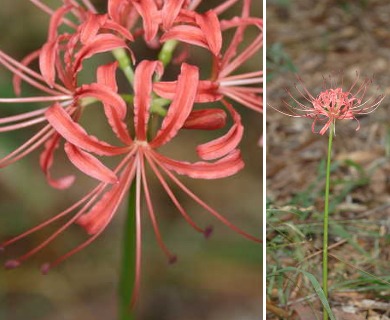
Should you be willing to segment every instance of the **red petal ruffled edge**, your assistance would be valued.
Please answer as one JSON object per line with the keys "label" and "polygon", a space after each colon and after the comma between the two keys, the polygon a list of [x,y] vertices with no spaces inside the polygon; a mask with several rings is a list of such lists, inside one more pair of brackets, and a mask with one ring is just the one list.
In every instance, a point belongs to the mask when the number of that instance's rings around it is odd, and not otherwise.
{"label": "red petal ruffled edge", "polygon": [[56,60],[56,56],[58,49],[58,41],[51,41],[43,45],[40,53],[39,60],[39,64],[41,73],[47,84],[52,88],[54,87],[56,72],[55,73]]}
{"label": "red petal ruffled edge", "polygon": [[211,163],[202,161],[193,163],[188,162],[184,161],[179,161],[168,158],[154,151],[150,153],[154,160],[169,170],[172,170],[179,174],[188,176],[193,178],[202,179],[216,179],[231,176],[236,173],[244,167],[244,163],[241,157],[240,151],[237,148],[223,158],[215,162]]}
{"label": "red petal ruffled edge", "polygon": [[239,114],[235,111],[231,105],[226,102],[223,102],[228,109],[234,120],[234,124],[227,133],[223,136],[204,144],[200,145],[196,148],[199,157],[205,160],[211,160],[219,158],[224,156],[234,150],[242,139],[244,128],[241,122],[241,118]]}
{"label": "red petal ruffled edge", "polygon": [[199,72],[197,67],[184,63],[183,62],[181,69],[181,73],[178,78],[176,94],[169,108],[166,116],[163,121],[160,129],[150,144],[152,148],[158,147],[166,143],[172,139],[183,125],[193,107],[199,80]]}
{"label": "red petal ruffled edge", "polygon": [[95,153],[99,155],[108,155],[108,156],[120,154],[127,152],[125,148],[116,147],[108,144],[104,142],[100,141],[95,137],[87,134],[87,133],[80,125],[73,121],[73,120],[65,110],[57,103],[51,107],[47,110],[45,114],[48,121],[59,134],[65,138],[69,142],[87,151]]}
{"label": "red petal ruffled edge", "polygon": [[162,20],[163,28],[166,30],[170,29],[179,14],[185,0],[166,0],[164,3],[162,10]]}
{"label": "red petal ruffled edge", "polygon": [[61,189],[66,189],[70,187],[73,183],[76,178],[73,176],[66,176],[58,179],[54,179],[51,177],[50,170],[53,164],[54,158],[54,153],[56,149],[57,149],[59,145],[59,141],[61,137],[59,134],[54,133],[50,138],[46,141],[44,150],[41,154],[39,160],[41,168],[46,177],[47,181],[52,188]]}
{"label": "red petal ruffled edge", "polygon": [[[219,87],[217,83],[211,81],[205,80],[200,80],[198,84],[197,90],[194,102],[198,103],[202,103],[219,101],[224,96],[217,91]],[[166,99],[172,100],[175,96],[177,88],[177,81],[165,82],[162,81],[154,83],[153,89],[156,94]]]}
{"label": "red petal ruffled edge", "polygon": [[118,113],[118,114],[122,120],[126,116],[127,108],[125,101],[115,92],[111,90],[108,86],[103,84],[93,83],[84,85],[77,89],[75,95],[78,99],[82,99],[84,97],[94,97],[101,101],[105,104],[112,106]]}
{"label": "red petal ruffled edge", "polygon": [[227,116],[224,110],[218,109],[203,109],[201,110],[193,110],[188,117],[183,125],[184,130],[185,129],[210,130],[214,130],[222,128],[226,125],[226,120]]}
{"label": "red petal ruffled edge", "polygon": [[163,71],[163,66],[161,62],[157,61],[153,61],[143,60],[137,67],[135,71],[134,84],[134,123],[136,135],[137,139],[142,141],[146,140],[147,125],[149,118],[149,111],[151,100],[152,86],[153,88],[152,78],[154,73],[161,75]]}
{"label": "red petal ruffled edge", "polygon": [[81,150],[75,146],[69,143],[65,143],[64,149],[69,159],[79,170],[88,175],[100,181],[107,183],[115,183],[118,181],[116,176],[114,172],[105,166],[96,158],[86,152]]}
{"label": "red petal ruffled edge", "polygon": [[203,33],[206,41],[211,51],[215,56],[219,56],[222,45],[222,38],[221,29],[218,18],[214,11],[210,10],[204,14],[197,14],[195,17],[196,22],[199,26]]}
{"label": "red petal ruffled edge", "polygon": [[82,62],[83,60],[91,57],[96,54],[105,52],[110,51],[117,48],[127,48],[126,42],[122,39],[114,35],[110,34],[102,34],[94,36],[94,39],[84,46],[81,49],[75,56],[75,61],[73,67],[73,72],[77,74],[82,68]]}
{"label": "red petal ruffled edge", "polygon": [[116,78],[116,71],[118,66],[118,62],[116,60],[115,62],[100,66],[97,69],[97,83],[105,85],[115,92],[117,92],[118,88]]}
{"label": "red petal ruffled edge", "polygon": [[195,45],[209,49],[208,43],[203,32],[199,27],[188,25],[178,25],[173,27],[163,34],[160,40],[162,43],[171,40],[176,40]]}
{"label": "red petal ruffled edge", "polygon": [[142,18],[145,37],[145,41],[152,41],[156,36],[158,31],[159,25],[161,22],[161,15],[154,0],[143,0],[138,2],[136,1],[132,1],[133,4]]}
{"label": "red petal ruffled edge", "polygon": [[[131,144],[132,140],[129,134],[129,131],[126,124],[124,120],[123,111],[117,110],[116,105],[112,105],[104,102],[103,101],[105,114],[110,125],[114,132],[120,140],[126,144]],[[98,83],[107,86],[115,92],[117,92],[116,71],[119,62],[114,62],[109,64],[105,65],[99,67],[97,71],[97,79]],[[122,119],[120,114],[122,113]],[[124,112],[126,112],[125,108]]]}

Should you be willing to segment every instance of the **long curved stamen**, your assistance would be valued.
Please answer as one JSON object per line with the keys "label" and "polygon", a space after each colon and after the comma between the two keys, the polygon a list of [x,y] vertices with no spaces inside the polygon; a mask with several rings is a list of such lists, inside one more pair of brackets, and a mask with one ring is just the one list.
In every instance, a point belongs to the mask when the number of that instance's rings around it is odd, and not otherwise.
{"label": "long curved stamen", "polygon": [[132,297],[130,302],[131,308],[135,304],[138,298],[140,289],[141,272],[142,250],[142,239],[141,208],[141,171],[140,167],[141,165],[140,161],[139,156],[137,156],[136,163],[136,212],[136,247],[135,258],[136,256],[135,263],[135,277],[133,290]]}
{"label": "long curved stamen", "polygon": [[154,210],[150,194],[147,181],[145,172],[144,161],[142,151],[140,151],[141,153],[140,158],[141,156],[141,172],[142,178],[143,188],[145,195],[146,202],[148,209],[149,214],[157,240],[157,242],[163,251],[167,256],[169,260],[169,262],[173,262],[176,261],[176,255],[172,254],[169,249],[168,249],[164,243],[159,229],[158,224]]}
{"label": "long curved stamen", "polygon": [[69,100],[73,99],[73,95],[61,95],[57,96],[51,96],[33,97],[13,98],[0,98],[0,103],[23,103],[42,102],[61,101]]}
{"label": "long curved stamen", "polygon": [[[41,10],[51,16],[54,14],[54,10],[49,7],[41,2],[40,0],[30,0],[30,2],[31,2]],[[75,29],[77,29],[77,25],[76,25],[72,22],[69,20],[64,18],[63,21],[66,24],[71,27]]]}
{"label": "long curved stamen", "polygon": [[31,138],[19,147],[9,154],[1,159],[0,160],[0,168],[7,166],[15,162],[36,149],[40,146],[54,133],[54,129],[51,129],[51,125],[47,125]]}
{"label": "long curved stamen", "polygon": [[23,121],[23,122],[6,126],[2,127],[0,127],[0,133],[5,132],[22,129],[28,127],[44,122],[46,122],[46,118],[43,116],[27,121]]}
{"label": "long curved stamen", "polygon": [[24,113],[17,115],[0,118],[0,124],[10,123],[24,120],[38,116],[43,114],[46,112],[47,108],[44,108],[40,109]]}
{"label": "long curved stamen", "polygon": [[[107,227],[121,202],[129,187],[132,180],[133,180],[135,171],[135,166],[133,165],[126,168],[125,172],[123,174],[125,178],[115,192],[113,202],[109,203],[115,207],[113,207],[109,217],[105,221],[101,227],[87,240],[72,250],[60,257],[56,260],[50,263],[46,263],[41,266],[42,273],[46,274],[48,271],[83,249],[93,242]],[[106,183],[100,184],[102,189],[98,191],[70,221],[68,221],[66,228],[64,227],[60,228],[56,233],[56,237],[57,236],[73,223],[88,210],[99,195],[101,195],[102,191],[107,185]],[[114,172],[117,173],[120,168],[119,166]],[[54,238],[54,234],[50,239],[50,243]],[[44,242],[48,245],[49,239]]]}
{"label": "long curved stamen", "polygon": [[0,245],[0,248],[4,249],[5,248],[20,240],[21,240],[34,233],[42,229],[58,220],[72,212],[75,209],[80,206],[86,201],[91,198],[92,200],[94,196],[94,195],[100,192],[104,188],[103,184],[99,184],[99,185],[77,202],[70,207],[64,211],[63,211],[55,216],[36,226],[17,236],[13,238],[6,241]]}
{"label": "long curved stamen", "polygon": [[210,235],[210,230],[209,228],[203,229],[198,226],[190,217],[184,209],[180,204],[179,202],[168,185],[155,165],[155,161],[156,162],[153,158],[146,154],[146,156],[151,167],[153,171],[156,175],[165,190],[170,198],[189,225],[191,226],[197,231],[204,234],[206,236]]}
{"label": "long curved stamen", "polygon": [[255,78],[251,78],[239,80],[232,80],[228,81],[224,80],[218,82],[222,86],[228,87],[229,86],[246,85],[251,84],[261,84],[263,81],[263,77],[259,77]]}
{"label": "long curved stamen", "polygon": [[228,227],[234,231],[242,235],[247,238],[256,242],[262,243],[262,240],[247,233],[236,226],[229,221],[220,214],[215,210],[209,206],[191,191],[182,183],[167,169],[161,164],[158,161],[157,163],[162,169],[171,179],[174,183],[190,197],[201,206],[209,212]]}
{"label": "long curved stamen", "polygon": [[[17,75],[25,81],[38,89],[53,95],[66,94],[70,95],[72,93],[64,87],[58,84],[54,84],[54,90],[47,87],[45,80],[41,75],[27,67],[22,64],[16,60],[12,58],[0,50],[0,63],[4,65],[8,69],[12,72]],[[38,83],[37,81],[43,82],[43,84]]]}

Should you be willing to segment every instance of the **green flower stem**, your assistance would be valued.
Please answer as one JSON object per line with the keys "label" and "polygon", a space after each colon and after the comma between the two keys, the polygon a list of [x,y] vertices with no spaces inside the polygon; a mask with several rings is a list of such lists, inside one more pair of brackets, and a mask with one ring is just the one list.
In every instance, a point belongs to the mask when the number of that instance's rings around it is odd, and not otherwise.
{"label": "green flower stem", "polygon": [[121,48],[118,48],[111,51],[116,60],[118,61],[120,69],[123,71],[127,79],[130,83],[132,86],[134,82],[134,72],[132,68],[132,64],[130,59],[125,49]]}
{"label": "green flower stem", "polygon": [[166,99],[162,98],[154,98],[151,105],[150,111],[153,113],[160,115],[161,117],[165,117],[167,115],[167,111],[164,107],[171,103],[171,100]]}
{"label": "green flower stem", "polygon": [[[323,220],[323,278],[322,280],[323,290],[326,298],[328,298],[328,240],[329,208],[329,198],[330,176],[331,156],[334,126],[335,125],[331,125],[329,129],[328,151],[327,158],[326,178],[325,195],[324,222]],[[323,320],[328,320],[328,313],[324,308],[323,313]]]}
{"label": "green flower stem", "polygon": [[126,218],[123,241],[122,256],[122,263],[120,272],[119,293],[119,320],[134,320],[135,318],[130,306],[130,303],[133,291],[135,281],[134,277],[135,273],[135,268],[136,228],[135,218],[136,202],[136,194],[135,183],[133,183],[130,189],[129,193],[128,214]]}
{"label": "green flower stem", "polygon": [[159,60],[163,63],[164,67],[168,65],[172,59],[173,53],[176,48],[177,44],[178,46],[178,41],[176,40],[170,40],[166,42],[165,42],[161,49],[161,50],[158,56],[158,60]]}

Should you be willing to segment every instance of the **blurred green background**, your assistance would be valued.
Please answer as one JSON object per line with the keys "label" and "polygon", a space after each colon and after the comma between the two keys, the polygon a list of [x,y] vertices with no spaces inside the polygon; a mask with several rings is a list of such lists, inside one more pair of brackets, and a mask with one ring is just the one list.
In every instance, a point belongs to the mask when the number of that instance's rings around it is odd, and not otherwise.
{"label": "blurred green background", "polygon": [[[187,225],[154,178],[151,178],[152,197],[164,239],[169,248],[178,255],[178,262],[170,267],[156,243],[149,219],[145,210],[143,224],[143,256],[141,297],[136,308],[139,319],[155,320],[195,319],[213,320],[260,319],[262,311],[262,246],[251,242],[234,233],[218,222],[182,193],[174,188],[178,199],[200,225],[205,226],[211,224],[216,228],[211,238],[206,240]],[[36,320],[77,319],[116,319],[117,290],[121,248],[122,226],[126,212],[124,204],[105,232],[89,247],[54,269],[46,276],[41,275],[39,268],[42,263],[55,259],[75,246],[86,238],[85,232],[77,226],[73,226],[47,248],[17,269],[7,271],[0,268],[0,319],[13,320],[23,319]],[[84,175],[76,173],[77,179],[73,187],[64,191],[55,190],[48,186],[38,164],[41,149],[0,172],[0,241],[13,237],[60,212],[82,197],[96,183]],[[256,145],[262,131],[261,117],[243,107],[238,106],[246,130],[241,146],[246,166],[240,173],[231,178],[214,181],[182,179],[195,193],[237,225],[250,233],[261,236],[262,206],[262,149]],[[46,38],[49,18],[28,1],[1,0],[0,13],[0,49],[14,57],[20,59],[43,44]],[[45,229],[10,247],[0,256],[2,262],[19,256],[45,239],[60,223],[52,228]],[[0,134],[0,156],[8,154],[40,128],[35,128]],[[185,132],[172,142],[167,153],[180,155],[188,144],[194,145],[194,134],[199,137],[197,143],[204,142],[216,137],[219,133]],[[57,153],[52,175],[58,177],[76,172],[61,153]],[[0,97],[13,97],[10,72],[0,66]],[[27,110],[31,106],[14,104],[8,106],[1,104],[1,116],[17,113],[19,109]],[[91,116],[89,126],[100,130],[99,114]],[[262,63],[260,54],[244,67],[248,70]],[[261,3],[257,0],[252,9],[256,16],[261,16]],[[32,89],[24,86],[23,95],[39,94]],[[45,1],[52,7],[57,7],[60,1]],[[103,9],[106,1],[96,2]],[[214,2],[206,1],[207,6],[212,6]],[[204,3],[202,10],[208,9]]]}

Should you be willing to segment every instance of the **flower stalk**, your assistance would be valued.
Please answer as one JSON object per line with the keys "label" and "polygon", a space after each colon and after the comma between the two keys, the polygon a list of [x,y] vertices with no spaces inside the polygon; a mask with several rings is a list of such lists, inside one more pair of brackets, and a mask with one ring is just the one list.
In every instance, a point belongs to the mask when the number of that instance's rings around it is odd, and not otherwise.
{"label": "flower stalk", "polygon": [[136,211],[136,190],[134,182],[129,191],[129,195],[127,215],[124,227],[124,231],[122,249],[122,257],[120,274],[119,285],[119,320],[130,320],[135,319],[134,314],[129,304],[131,300],[135,281],[134,277],[135,273],[135,258],[136,236],[136,225],[135,221]]}
{"label": "flower stalk", "polygon": [[132,86],[134,82],[134,72],[131,66],[131,61],[128,55],[127,54],[125,49],[121,48],[117,48],[113,50],[112,49],[112,53],[115,58],[118,62],[119,63],[119,67],[124,73],[127,79]]}
{"label": "flower stalk", "polygon": [[[326,175],[325,198],[324,212],[323,231],[323,282],[322,280],[323,286],[323,290],[326,298],[328,298],[328,236],[329,214],[329,198],[330,180],[331,156],[332,146],[334,131],[334,124],[332,124],[329,131],[328,147],[327,160]],[[323,314],[323,320],[328,320],[328,314],[324,307]]]}

